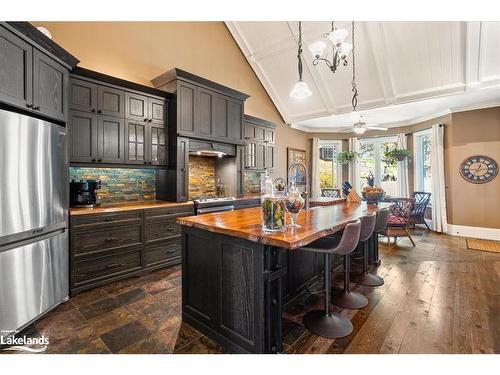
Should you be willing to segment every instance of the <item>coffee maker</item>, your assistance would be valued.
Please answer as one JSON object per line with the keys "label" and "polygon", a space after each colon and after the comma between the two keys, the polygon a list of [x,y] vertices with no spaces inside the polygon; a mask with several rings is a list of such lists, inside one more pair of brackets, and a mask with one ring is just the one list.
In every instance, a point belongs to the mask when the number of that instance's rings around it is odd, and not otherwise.
{"label": "coffee maker", "polygon": [[101,180],[88,180],[84,181],[82,180],[78,181],[72,180],[70,183],[70,207],[80,207],[89,208],[98,206],[101,202],[97,192],[101,187]]}

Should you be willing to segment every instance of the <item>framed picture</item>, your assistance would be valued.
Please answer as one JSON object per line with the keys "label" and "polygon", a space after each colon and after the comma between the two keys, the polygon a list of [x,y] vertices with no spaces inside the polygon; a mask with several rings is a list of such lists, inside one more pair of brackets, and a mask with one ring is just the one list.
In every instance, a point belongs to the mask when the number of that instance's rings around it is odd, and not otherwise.
{"label": "framed picture", "polygon": [[293,148],[287,147],[287,177],[288,185],[291,181],[289,180],[293,179],[298,187],[302,190],[306,187],[306,171],[299,166],[293,167],[292,170],[289,170],[290,165],[294,163],[299,162],[303,164],[307,167],[306,151],[304,150]]}

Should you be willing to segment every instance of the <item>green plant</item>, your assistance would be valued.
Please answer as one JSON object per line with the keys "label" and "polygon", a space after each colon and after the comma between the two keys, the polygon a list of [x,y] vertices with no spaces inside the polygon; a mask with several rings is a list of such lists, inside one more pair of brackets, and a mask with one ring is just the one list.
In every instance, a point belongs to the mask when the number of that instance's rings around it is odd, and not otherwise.
{"label": "green plant", "polygon": [[336,155],[336,160],[341,164],[348,164],[352,161],[356,160],[359,156],[359,153],[355,151],[343,151],[345,152],[341,152]]}
{"label": "green plant", "polygon": [[394,150],[387,151],[384,153],[384,157],[383,162],[388,165],[396,165],[397,163],[398,162],[403,161],[410,158],[411,156],[411,152],[407,149],[392,149]]}

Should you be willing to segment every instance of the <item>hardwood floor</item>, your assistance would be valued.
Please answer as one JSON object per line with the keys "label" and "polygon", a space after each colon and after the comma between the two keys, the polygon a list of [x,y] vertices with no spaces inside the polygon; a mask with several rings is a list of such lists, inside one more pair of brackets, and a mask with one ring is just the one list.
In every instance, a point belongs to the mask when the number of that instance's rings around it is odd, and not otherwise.
{"label": "hardwood floor", "polygon": [[[346,338],[335,340],[324,339],[306,331],[288,351],[294,353],[500,353],[500,291],[498,287],[500,280],[500,254],[472,251],[465,248],[465,239],[444,235],[439,235],[416,229],[414,233],[417,245],[414,249],[408,239],[400,239],[396,245],[387,246],[385,239],[380,241],[382,264],[376,272],[386,280],[383,286],[376,288],[359,287],[354,289],[368,296],[369,304],[365,309],[341,312],[352,319],[355,331]],[[301,316],[310,309],[306,309],[299,314],[294,310],[295,316]],[[340,286],[340,279],[336,278],[336,284]]]}
{"label": "hardwood floor", "polygon": [[[302,317],[309,310],[321,307],[322,295],[306,296],[283,314],[284,348],[288,353],[500,353],[500,254],[468,250],[463,238],[435,234],[422,229],[415,229],[412,234],[417,244],[414,249],[408,239],[400,239],[397,243],[388,245],[386,238],[380,239],[381,266],[375,271],[386,280],[383,286],[375,288],[354,285],[354,290],[362,292],[369,300],[369,305],[362,310],[344,310],[333,308],[351,319],[355,331],[346,338],[334,340],[322,338],[307,331],[302,324]],[[174,267],[139,278],[130,279],[90,291],[75,297],[25,330],[27,336],[45,335],[51,340],[47,353],[223,353],[222,347],[181,321],[180,314],[181,302],[180,267]],[[333,275],[334,288],[342,285],[342,274]]]}

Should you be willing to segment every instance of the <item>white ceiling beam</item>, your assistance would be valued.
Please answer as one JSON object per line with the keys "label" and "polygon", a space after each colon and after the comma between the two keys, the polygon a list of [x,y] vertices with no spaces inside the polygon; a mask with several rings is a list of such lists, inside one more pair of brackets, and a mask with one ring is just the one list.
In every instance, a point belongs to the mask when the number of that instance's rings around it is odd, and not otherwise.
{"label": "white ceiling beam", "polygon": [[480,56],[481,44],[481,22],[477,21],[472,22],[464,22],[462,30],[465,35],[464,67],[465,71],[466,90],[472,90],[476,89],[481,86],[480,67],[480,62],[481,54]]}
{"label": "white ceiling beam", "polygon": [[265,89],[286,123],[291,123],[290,117],[279,97],[270,80],[261,68],[257,61],[252,56],[252,51],[248,43],[240,31],[237,25],[237,22],[230,21],[226,21],[225,24],[243,53],[245,57]]}
{"label": "white ceiling beam", "polygon": [[394,79],[391,74],[389,68],[386,58],[387,54],[387,41],[384,35],[383,26],[382,22],[358,22],[357,25],[361,25],[361,29],[364,33],[365,40],[373,59],[378,75],[378,79],[383,92],[386,105],[397,103],[394,86]]}

